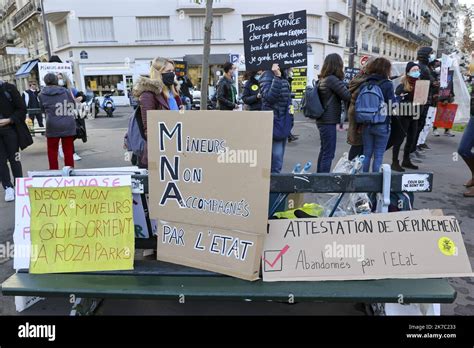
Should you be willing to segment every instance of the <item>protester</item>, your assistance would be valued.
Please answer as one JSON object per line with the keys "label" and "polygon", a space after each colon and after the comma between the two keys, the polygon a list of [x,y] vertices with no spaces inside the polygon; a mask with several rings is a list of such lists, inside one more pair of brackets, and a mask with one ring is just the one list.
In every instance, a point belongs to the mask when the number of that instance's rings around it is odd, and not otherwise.
{"label": "protester", "polygon": [[43,78],[46,85],[39,95],[43,111],[45,112],[46,118],[46,130],[48,157],[50,170],[55,170],[59,169],[58,158],[58,146],[61,141],[64,159],[65,166],[74,167],[73,150],[73,141],[76,134],[76,124],[74,116],[75,102],[70,92],[64,87],[59,85],[58,77],[54,73],[49,73]]}
{"label": "protester", "polygon": [[319,92],[321,100],[325,110],[321,118],[316,120],[317,126],[320,134],[321,144],[320,152],[318,158],[317,173],[330,173],[332,162],[335,156],[337,136],[336,126],[340,123],[342,110],[341,101],[350,102],[351,98],[351,94],[343,82],[344,74],[342,57],[334,53],[326,56],[319,78]]}
{"label": "protester", "polygon": [[178,81],[180,85],[180,94],[182,102],[185,106],[187,110],[191,110],[192,103],[193,101],[193,97],[191,91],[194,87],[192,82],[187,75],[178,78]]}
{"label": "protester", "polygon": [[235,86],[234,75],[236,69],[235,65],[227,61],[224,65],[224,74],[217,86],[217,106],[219,110],[233,110],[239,108],[239,104],[237,102],[237,91]]}
{"label": "protester", "polygon": [[23,98],[25,102],[27,109],[37,109],[34,111],[28,111],[28,116],[31,120],[33,124],[36,117],[39,127],[44,127],[40,104],[38,97],[39,92],[37,86],[36,82],[33,81],[29,83],[29,89],[23,92]]}
{"label": "protester", "polygon": [[283,166],[283,161],[287,139],[291,131],[291,118],[290,114],[291,94],[289,82],[285,78],[278,64],[273,64],[272,69],[265,71],[259,81],[262,98],[262,110],[272,110],[274,115],[273,130],[271,173],[280,173]]}
{"label": "protester", "polygon": [[242,100],[246,106],[246,109],[250,111],[260,111],[262,108],[262,98],[260,86],[259,81],[263,73],[263,69],[259,71],[255,71],[247,73],[247,81],[245,82],[242,96]]}
{"label": "protester", "polygon": [[[420,107],[416,108],[413,104],[415,85],[421,74],[419,65],[413,62],[409,62],[406,67],[405,74],[401,79],[401,83],[397,88],[395,93],[398,97],[400,113],[392,118],[391,124],[392,128],[388,148],[393,144],[392,157],[392,170],[400,172],[406,171],[402,167],[410,169],[418,169],[418,167],[411,162],[410,155],[411,150],[416,139],[417,129],[417,111],[420,112]],[[406,137],[402,164],[400,167],[399,158],[399,154],[401,146]]]}
{"label": "protester", "polygon": [[15,194],[14,185],[11,180],[10,171],[7,162],[9,162],[14,179],[22,177],[22,167],[20,159],[18,155],[20,148],[24,149],[32,143],[31,135],[26,127],[25,121],[26,117],[26,106],[20,94],[15,86],[0,80],[0,177],[2,185],[5,190],[5,202],[15,201]]}
{"label": "protester", "polygon": [[290,134],[288,137],[288,143],[294,142],[294,141],[298,140],[299,136],[292,134],[292,130],[294,126],[294,118],[295,110],[293,104],[293,100],[295,97],[295,93],[292,92],[293,73],[293,69],[291,68],[287,68],[289,69],[284,70],[284,75],[287,79],[289,83],[290,89],[290,93],[292,101],[290,107],[290,114],[292,122],[291,125]]}
{"label": "protester", "polygon": [[469,189],[464,194],[465,197],[474,197],[474,91],[471,91],[470,110],[470,119],[468,124],[464,131],[463,136],[459,145],[458,152],[463,159],[467,165],[471,173],[471,179],[464,185]]}
{"label": "protester", "polygon": [[370,57],[364,67],[360,71],[349,83],[349,90],[351,94],[351,99],[350,104],[348,110],[348,122],[349,122],[347,138],[347,143],[351,145],[348,157],[349,160],[352,160],[358,156],[363,155],[362,130],[362,125],[356,123],[355,114],[355,103],[359,94],[361,85],[365,82],[368,76],[366,73],[366,70],[371,63],[377,58],[375,57]]}
{"label": "protester", "polygon": [[[373,157],[372,172],[379,172],[390,135],[391,110],[388,109],[395,101],[395,97],[393,84],[390,80],[391,64],[388,59],[379,57],[374,60],[366,70],[367,77],[366,84],[379,86],[383,94],[384,102],[387,106],[388,115],[383,123],[368,124],[364,126],[362,135],[364,160],[363,169],[364,172],[369,172],[371,161]],[[358,98],[363,98],[365,94],[360,94]]]}
{"label": "protester", "polygon": [[[180,110],[183,106],[179,93],[179,84],[176,79],[175,70],[175,63],[171,60],[161,57],[157,57],[152,62],[150,70],[150,78],[142,77],[137,81],[133,91],[134,96],[139,99],[142,123],[143,123],[143,132],[145,136],[145,141],[147,140],[147,112],[150,110]],[[139,160],[139,166],[143,168],[148,168],[148,158],[147,143],[145,142],[145,148],[143,154]]]}
{"label": "protester", "polygon": [[[452,78],[449,82],[448,80],[448,85],[446,90],[450,92],[444,95],[443,91],[440,87],[440,73],[433,69],[432,73],[438,83],[434,88],[434,92],[432,106],[436,107],[439,101],[444,104],[442,105],[446,105],[449,103],[453,103],[455,98],[454,87],[454,82]],[[444,136],[455,137],[455,133],[454,135],[449,128],[445,128],[444,132]],[[437,127],[433,127],[433,136],[439,137],[440,133],[438,132]]]}

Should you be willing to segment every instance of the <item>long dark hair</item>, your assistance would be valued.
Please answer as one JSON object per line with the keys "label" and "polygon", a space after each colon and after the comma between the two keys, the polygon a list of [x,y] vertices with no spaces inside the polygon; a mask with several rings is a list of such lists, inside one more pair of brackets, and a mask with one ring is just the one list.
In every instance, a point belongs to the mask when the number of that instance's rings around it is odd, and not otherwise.
{"label": "long dark hair", "polygon": [[344,78],[343,64],[344,65],[343,61],[340,55],[336,53],[334,53],[327,56],[326,56],[319,78],[323,78],[327,77],[331,75],[334,75],[340,79]]}
{"label": "long dark hair", "polygon": [[387,78],[389,78],[391,74],[391,62],[387,59],[382,57],[378,57],[380,58],[377,58],[367,67],[366,72],[367,75],[376,74],[381,75]]}

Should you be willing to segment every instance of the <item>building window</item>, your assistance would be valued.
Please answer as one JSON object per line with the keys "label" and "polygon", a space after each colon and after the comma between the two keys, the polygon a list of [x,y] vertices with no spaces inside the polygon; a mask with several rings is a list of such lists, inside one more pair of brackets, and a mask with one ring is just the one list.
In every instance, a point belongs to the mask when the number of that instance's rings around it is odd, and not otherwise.
{"label": "building window", "polygon": [[69,44],[68,30],[66,21],[64,21],[56,25],[57,45],[59,47]]}
{"label": "building window", "polygon": [[[205,16],[191,16],[192,40],[204,40]],[[218,40],[223,40],[223,25],[222,16],[213,16],[213,21],[211,39]]]}
{"label": "building window", "polygon": [[123,75],[96,75],[92,76],[85,76],[85,85],[91,89],[97,96],[103,96],[108,93],[114,90],[114,94],[112,95],[119,96],[123,96],[125,95],[123,90],[119,90],[120,84],[124,83],[123,82]]}
{"label": "building window", "polygon": [[328,41],[332,43],[338,44],[339,42],[339,23],[334,21],[329,20],[329,32]]}
{"label": "building window", "polygon": [[310,38],[315,38],[322,39],[322,20],[321,16],[311,15],[307,15],[307,22],[308,30],[307,37]]}
{"label": "building window", "polygon": [[82,42],[96,42],[113,41],[115,40],[114,35],[113,18],[80,18],[79,21],[80,25],[81,37]]}
{"label": "building window", "polygon": [[138,33],[139,40],[147,41],[160,40],[169,40],[170,35],[169,24],[170,21],[169,17],[137,17],[137,21]]}

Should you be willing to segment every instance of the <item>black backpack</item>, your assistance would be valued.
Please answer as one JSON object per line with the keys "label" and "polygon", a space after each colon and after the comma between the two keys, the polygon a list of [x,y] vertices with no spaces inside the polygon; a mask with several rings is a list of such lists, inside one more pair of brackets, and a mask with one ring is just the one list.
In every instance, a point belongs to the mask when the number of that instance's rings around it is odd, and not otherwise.
{"label": "black backpack", "polygon": [[[305,117],[313,119],[320,119],[323,115],[326,110],[324,107],[319,95],[319,79],[317,82],[313,81],[313,86],[306,87],[305,93],[302,100],[302,104],[301,108]],[[328,103],[329,105],[334,96],[334,93],[329,99]]]}

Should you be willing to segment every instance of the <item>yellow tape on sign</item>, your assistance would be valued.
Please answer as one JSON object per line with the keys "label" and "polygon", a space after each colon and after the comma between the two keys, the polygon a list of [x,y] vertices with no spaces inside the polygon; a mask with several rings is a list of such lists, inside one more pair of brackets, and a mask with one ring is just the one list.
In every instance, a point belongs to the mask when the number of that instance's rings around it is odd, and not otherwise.
{"label": "yellow tape on sign", "polygon": [[117,270],[128,270],[133,269],[134,252],[134,230],[132,196],[131,187],[125,186],[111,188],[99,187],[28,188],[31,207],[31,246],[30,273],[48,273]]}

